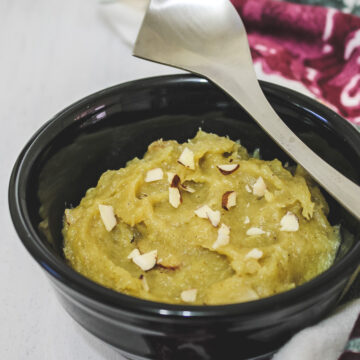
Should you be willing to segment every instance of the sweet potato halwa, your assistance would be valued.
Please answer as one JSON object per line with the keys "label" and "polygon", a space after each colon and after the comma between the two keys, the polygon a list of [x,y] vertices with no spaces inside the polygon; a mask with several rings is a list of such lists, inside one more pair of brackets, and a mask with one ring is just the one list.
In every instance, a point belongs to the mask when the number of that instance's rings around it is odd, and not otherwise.
{"label": "sweet potato halwa", "polygon": [[151,144],[143,159],[134,158],[123,169],[104,172],[95,188],[89,189],[78,207],[65,210],[63,234],[65,258],[75,270],[92,280],[114,290],[145,299],[169,303],[206,304],[210,305],[243,302],[269,296],[296,287],[326,270],[333,262],[339,242],[338,229],[330,225],[326,217],[328,207],[318,188],[299,166],[293,174],[277,160],[265,161],[249,156],[245,148],[228,138],[199,131],[195,138],[183,144],[159,140]]}

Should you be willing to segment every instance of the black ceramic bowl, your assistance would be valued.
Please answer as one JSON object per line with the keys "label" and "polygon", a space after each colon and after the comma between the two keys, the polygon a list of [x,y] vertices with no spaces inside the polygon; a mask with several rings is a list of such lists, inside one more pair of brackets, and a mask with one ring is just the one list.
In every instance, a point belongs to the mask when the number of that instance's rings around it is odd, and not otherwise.
{"label": "black ceramic bowl", "polygon": [[[61,229],[64,208],[77,204],[88,188],[95,185],[101,173],[109,169],[118,169],[135,156],[142,156],[151,142],[160,138],[184,141],[194,136],[198,128],[240,140],[250,151],[259,146],[265,159],[277,158],[286,161],[287,157],[234,101],[206,80],[190,75],[179,75],[153,78],[135,81],[110,88],[90,96],[70,106],[44,125],[25,146],[14,167],[10,183],[9,196],[11,215],[20,239],[48,276],[63,306],[76,321],[93,334],[115,347],[129,359],[215,359],[238,360],[254,358],[259,359],[274,351],[300,329],[316,322],[335,307],[360,262],[359,223],[328,196],[331,209],[330,222],[342,225],[342,244],[335,263],[329,270],[311,281],[293,290],[260,300],[241,304],[218,306],[194,306],[172,305],[146,301],[109,290],[85,278],[68,267],[63,258]],[[358,183],[360,178],[360,134],[348,123],[326,107],[300,94],[278,86],[262,82],[262,88],[275,109],[287,124],[306,143],[340,171]],[[48,232],[47,237],[39,230],[40,216],[48,218]]]}

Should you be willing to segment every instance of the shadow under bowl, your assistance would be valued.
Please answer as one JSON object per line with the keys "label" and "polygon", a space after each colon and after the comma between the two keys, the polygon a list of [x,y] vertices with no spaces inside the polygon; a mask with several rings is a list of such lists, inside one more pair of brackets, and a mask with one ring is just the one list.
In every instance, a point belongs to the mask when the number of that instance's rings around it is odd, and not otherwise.
{"label": "shadow under bowl", "polygon": [[[264,358],[277,349],[299,330],[318,321],[335,307],[353,279],[360,263],[359,222],[324,192],[331,209],[330,223],[341,224],[342,242],[334,265],[320,276],[290,291],[252,302],[219,306],[194,306],[172,305],[147,301],[115,292],[90,281],[70,268],[64,260],[61,230],[64,209],[78,204],[88,188],[95,186],[101,174],[108,169],[118,169],[135,156],[142,157],[151,142],[160,138],[182,142],[194,136],[199,128],[240,141],[250,151],[260,147],[264,159],[269,160],[276,157],[282,161],[292,161],[258,126],[237,103],[208,81],[193,75],[175,75],[138,80],[109,88],[89,96],[65,109],[44,125],[25,146],[14,167],[10,181],[9,198],[11,215],[20,239],[48,276],[63,306],[76,321],[93,334],[115,347],[128,359],[219,359],[236,360]],[[272,105],[283,120],[308,146],[345,175],[358,183],[360,178],[360,134],[346,121],[325,106],[294,91],[262,81],[261,86]],[[44,217],[47,221],[46,237],[38,225]]]}

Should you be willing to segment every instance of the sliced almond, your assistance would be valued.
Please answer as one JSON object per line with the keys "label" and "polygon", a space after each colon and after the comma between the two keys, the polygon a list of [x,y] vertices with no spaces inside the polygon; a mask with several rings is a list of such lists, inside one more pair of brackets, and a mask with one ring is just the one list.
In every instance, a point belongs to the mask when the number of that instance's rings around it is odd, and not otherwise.
{"label": "sliced almond", "polygon": [[174,188],[178,188],[180,184],[181,181],[179,176],[176,174],[175,174],[172,179],[170,186],[170,187]]}
{"label": "sliced almond", "polygon": [[228,244],[230,240],[230,229],[227,225],[223,224],[222,223],[220,227],[218,230],[218,234],[217,239],[212,246],[213,249],[216,249],[222,246],[224,246]]}
{"label": "sliced almond", "polygon": [[222,206],[225,210],[229,210],[232,207],[236,205],[236,192],[234,191],[228,191],[224,193],[222,197]]}
{"label": "sliced almond", "polygon": [[288,211],[286,215],[283,216],[280,222],[281,227],[279,231],[294,232],[298,231],[299,227],[299,221],[297,216],[291,212]]}
{"label": "sliced almond", "polygon": [[190,193],[194,193],[195,191],[195,189],[191,188],[191,187],[184,184],[180,184],[181,189]]}
{"label": "sliced almond", "polygon": [[231,174],[236,171],[239,167],[239,164],[224,164],[222,165],[218,165],[217,167],[222,174],[227,175]]}
{"label": "sliced almond", "polygon": [[152,182],[157,181],[163,179],[163,172],[161,168],[154,168],[156,169],[149,170],[146,175],[145,180],[145,182]]}
{"label": "sliced almond", "polygon": [[157,254],[157,250],[153,250],[144,254],[136,255],[132,257],[132,261],[144,271],[147,271],[151,269],[155,266],[156,262]]}
{"label": "sliced almond", "polygon": [[194,302],[196,301],[197,293],[197,289],[190,289],[181,292],[181,299],[185,302]]}
{"label": "sliced almond", "polygon": [[144,291],[149,292],[150,289],[146,279],[144,275],[142,273],[140,276],[140,279],[142,283]]}
{"label": "sliced almond", "polygon": [[263,256],[263,252],[260,250],[256,248],[253,249],[246,254],[245,259],[249,259],[251,258],[255,259],[259,259]]}
{"label": "sliced almond", "polygon": [[261,228],[254,227],[252,227],[247,230],[246,235],[252,236],[256,235],[260,235],[265,234],[265,230],[264,232]]}
{"label": "sliced almond", "polygon": [[218,226],[220,222],[220,218],[221,216],[220,211],[212,211],[208,213],[208,218],[211,223],[214,227],[216,227]]}
{"label": "sliced almond", "polygon": [[201,218],[209,219],[209,220],[214,227],[217,227],[220,222],[220,218],[221,216],[220,211],[217,210],[217,211],[212,210],[208,205],[205,205],[201,207],[194,211],[197,216]]}
{"label": "sliced almond", "polygon": [[194,154],[190,149],[186,148],[185,148],[178,159],[178,162],[182,165],[193,170],[195,170],[194,155]]}
{"label": "sliced almond", "polygon": [[180,190],[176,187],[169,187],[169,201],[170,203],[174,208],[178,208],[182,201]]}
{"label": "sliced almond", "polygon": [[117,223],[113,207],[109,205],[103,205],[99,204],[98,206],[101,218],[104,225],[107,231],[109,232],[115,227]]}
{"label": "sliced almond", "polygon": [[131,251],[127,258],[129,259],[133,259],[136,255],[137,256],[141,255],[140,251],[136,248],[135,249]]}
{"label": "sliced almond", "polygon": [[266,187],[266,185],[262,177],[260,176],[256,181],[254,185],[253,186],[253,194],[256,196],[261,197],[265,195]]}
{"label": "sliced almond", "polygon": [[250,222],[250,220],[248,216],[245,216],[244,223],[245,224],[249,224]]}
{"label": "sliced almond", "polygon": [[211,211],[212,211],[210,207],[208,205],[204,205],[202,206],[193,212],[197,215],[197,216],[201,218],[206,218],[204,219],[208,218],[208,212]]}
{"label": "sliced almond", "polygon": [[176,174],[172,172],[167,172],[167,175],[169,184],[171,184],[173,179]]}
{"label": "sliced almond", "polygon": [[185,191],[189,192],[190,193],[194,193],[195,191],[195,189],[194,189],[189,186],[180,183],[180,178],[177,174],[170,172],[167,173],[168,179],[168,181],[171,187],[178,187]]}
{"label": "sliced almond", "polygon": [[250,193],[252,193],[251,187],[247,184],[245,186],[246,191]]}

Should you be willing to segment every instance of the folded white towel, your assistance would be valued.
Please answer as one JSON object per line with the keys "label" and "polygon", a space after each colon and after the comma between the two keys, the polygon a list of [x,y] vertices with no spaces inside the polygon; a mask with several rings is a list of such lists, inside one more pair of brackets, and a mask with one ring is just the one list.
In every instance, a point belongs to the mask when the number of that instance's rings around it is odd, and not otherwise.
{"label": "folded white towel", "polygon": [[316,325],[305,329],[301,331],[297,334],[274,356],[273,360],[337,360],[344,348],[353,326],[360,311],[360,299],[357,299],[339,308],[330,316]]}

